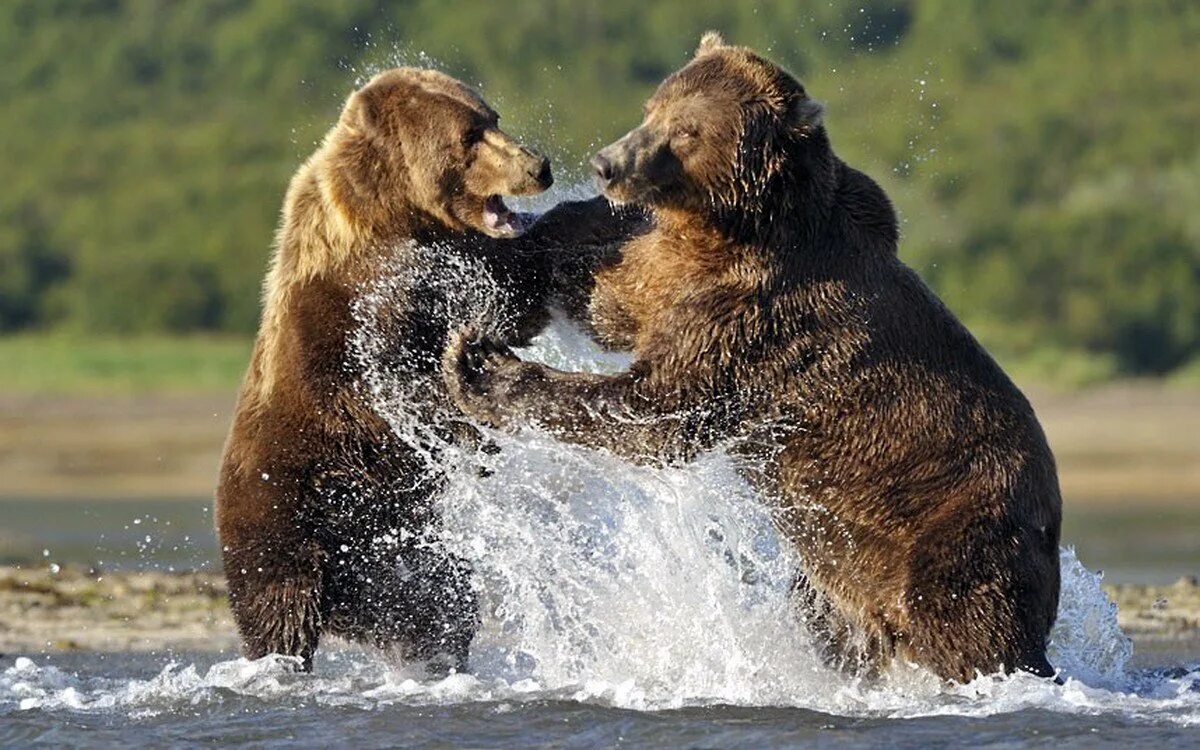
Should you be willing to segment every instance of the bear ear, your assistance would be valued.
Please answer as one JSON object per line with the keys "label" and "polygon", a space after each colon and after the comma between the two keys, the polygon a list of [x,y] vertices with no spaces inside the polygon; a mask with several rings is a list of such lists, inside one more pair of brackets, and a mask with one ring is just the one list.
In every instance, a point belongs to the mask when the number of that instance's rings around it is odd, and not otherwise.
{"label": "bear ear", "polygon": [[809,133],[820,127],[823,123],[824,108],[823,104],[802,94],[794,99],[789,110],[788,117],[789,123],[803,134]]}
{"label": "bear ear", "polygon": [[720,33],[713,30],[709,30],[702,35],[699,45],[694,56],[698,57],[702,55],[716,50],[726,45],[725,41]]}
{"label": "bear ear", "polygon": [[351,128],[357,134],[369,136],[375,134],[379,127],[379,115],[377,97],[373,95],[372,87],[366,87],[352,94],[345,107],[341,118],[344,124]]}

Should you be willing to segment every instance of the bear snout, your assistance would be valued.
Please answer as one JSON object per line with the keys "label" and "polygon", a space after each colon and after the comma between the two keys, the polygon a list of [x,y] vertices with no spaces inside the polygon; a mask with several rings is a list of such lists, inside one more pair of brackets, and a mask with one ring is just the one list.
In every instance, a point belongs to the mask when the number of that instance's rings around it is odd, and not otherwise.
{"label": "bear snout", "polygon": [[608,183],[613,179],[614,174],[613,165],[610,159],[601,151],[590,160],[590,164],[594,169],[596,177],[601,188],[607,187]]}
{"label": "bear snout", "polygon": [[[660,138],[648,128],[643,126],[633,130],[620,139],[601,150],[590,161],[600,189],[605,191],[616,190],[623,193],[628,192],[628,185],[623,184],[643,181],[646,176],[641,172],[645,167],[661,149]],[[635,199],[636,195],[619,195],[609,192],[609,198]]]}
{"label": "bear snout", "polygon": [[552,186],[553,182],[553,177],[549,158],[545,156],[534,155],[538,160],[533,167],[529,168],[528,175],[537,183],[541,190],[545,190]]}

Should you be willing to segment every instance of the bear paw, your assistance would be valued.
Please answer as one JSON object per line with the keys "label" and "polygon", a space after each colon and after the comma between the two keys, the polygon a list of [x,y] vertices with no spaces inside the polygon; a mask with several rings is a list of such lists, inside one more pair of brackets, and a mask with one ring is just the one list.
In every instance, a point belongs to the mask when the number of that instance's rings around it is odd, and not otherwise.
{"label": "bear paw", "polygon": [[473,327],[467,326],[452,334],[443,355],[442,374],[452,400],[463,413],[483,423],[498,427],[504,426],[508,421],[508,410],[504,408],[505,395],[508,391],[506,384],[517,379],[521,368],[527,365],[511,353],[510,349],[482,335]]}

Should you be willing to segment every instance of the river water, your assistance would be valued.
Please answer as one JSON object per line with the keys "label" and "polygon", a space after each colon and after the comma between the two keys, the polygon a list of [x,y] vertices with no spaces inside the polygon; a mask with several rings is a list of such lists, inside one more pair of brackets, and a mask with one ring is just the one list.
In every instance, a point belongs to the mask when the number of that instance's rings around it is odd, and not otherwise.
{"label": "river water", "polygon": [[[465,747],[703,747],[1016,745],[1181,747],[1200,742],[1200,657],[1170,649],[1137,662],[1095,575],[1068,548],[1062,552],[1063,595],[1050,655],[1064,684],[1024,675],[979,677],[967,685],[949,686],[904,665],[868,682],[828,670],[817,657],[807,633],[796,624],[787,592],[798,562],[774,532],[769,512],[719,451],[685,467],[638,468],[601,453],[566,446],[535,432],[493,436],[502,449],[494,456],[441,455],[453,479],[441,503],[447,531],[443,543],[472,562],[483,606],[483,627],[472,646],[470,672],[433,680],[419,667],[392,664],[380,655],[350,647],[325,649],[313,674],[299,674],[284,657],[252,662],[222,653],[83,653],[6,655],[0,663],[0,746],[116,746],[216,744]],[[209,564],[212,533],[147,512],[108,531],[80,528],[82,536],[110,534],[93,548],[106,565],[156,564],[188,567]],[[557,324],[525,354],[569,369],[614,370],[623,360],[600,352],[569,326]],[[369,380],[379,408],[403,439],[418,436],[404,404],[421,385],[372,368]],[[428,276],[397,274],[383,289],[365,290],[355,351],[369,364],[374,352],[373,306],[407,285],[430,283]],[[454,303],[468,317],[488,306],[486,285],[472,269],[459,269],[466,297]],[[469,469],[486,461],[488,474]]]}

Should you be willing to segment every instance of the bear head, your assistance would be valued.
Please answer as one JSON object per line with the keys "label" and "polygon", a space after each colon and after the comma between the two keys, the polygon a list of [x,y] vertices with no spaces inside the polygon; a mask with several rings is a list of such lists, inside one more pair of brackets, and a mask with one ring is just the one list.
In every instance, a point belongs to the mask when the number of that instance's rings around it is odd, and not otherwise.
{"label": "bear head", "polygon": [[525,231],[526,218],[507,209],[503,197],[536,194],[552,185],[549,159],[513,139],[498,127],[499,115],[473,90],[450,76],[431,70],[400,68],[381,72],[348,99],[333,135],[337,140],[333,167],[349,187],[347,212],[356,218],[370,217],[385,225],[424,219],[433,226],[454,231],[477,231],[493,237],[513,237]]}
{"label": "bear head", "polygon": [[823,106],[809,97],[799,81],[783,69],[746,48],[727,45],[715,32],[705,34],[692,61],[665,79],[645,105],[643,123],[601,151],[591,161],[598,180],[607,197],[618,203],[635,203],[657,210],[707,214],[721,224],[756,224],[778,212],[777,199],[785,199],[808,170],[812,179],[824,179],[832,158],[822,123]]}

